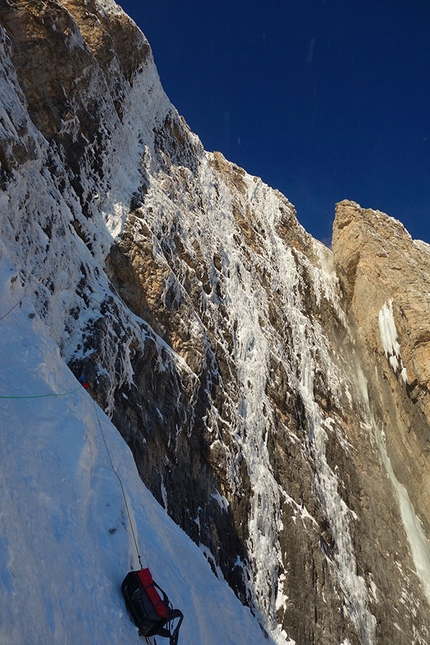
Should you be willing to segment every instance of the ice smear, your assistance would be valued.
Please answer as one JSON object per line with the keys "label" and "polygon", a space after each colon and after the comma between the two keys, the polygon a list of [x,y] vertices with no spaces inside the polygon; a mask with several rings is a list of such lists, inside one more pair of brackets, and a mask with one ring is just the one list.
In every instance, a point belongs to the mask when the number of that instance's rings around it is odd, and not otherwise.
{"label": "ice smear", "polygon": [[424,532],[420,521],[416,514],[406,489],[398,480],[395,474],[390,460],[387,453],[385,444],[380,430],[376,422],[372,413],[367,391],[367,383],[361,368],[357,365],[358,382],[369,413],[374,434],[378,447],[382,462],[391,481],[399,502],[400,513],[409,543],[412,557],[414,562],[417,573],[420,579],[426,596],[430,603],[430,544]]}
{"label": "ice smear", "polygon": [[[301,509],[279,486],[273,475],[266,440],[272,412],[265,385],[272,380],[271,367],[274,361],[281,361],[293,391],[298,392],[305,406],[309,438],[306,447],[315,466],[316,489],[330,523],[337,546],[335,568],[347,613],[365,643],[373,643],[375,620],[368,608],[368,596],[365,580],[356,574],[356,563],[349,527],[353,516],[339,495],[337,475],[330,469],[325,455],[326,425],[314,396],[314,377],[317,369],[323,369],[335,397],[344,397],[344,384],[332,360],[332,350],[318,321],[308,317],[305,296],[309,274],[317,303],[336,300],[336,284],[327,254],[322,248],[315,249],[321,268],[314,267],[305,255],[287,246],[276,230],[282,212],[292,219],[292,206],[285,199],[256,178],[243,174],[242,180],[252,217],[252,225],[260,246],[258,250],[236,242],[241,233],[236,220],[231,188],[221,182],[212,170],[210,153],[200,163],[199,187],[191,183],[187,188],[202,196],[203,208],[189,218],[186,197],[176,192],[172,201],[160,183],[153,183],[146,197],[147,222],[157,238],[166,240],[162,232],[176,226],[179,211],[182,241],[191,258],[199,246],[199,263],[212,268],[214,253],[221,257],[219,271],[222,275],[222,296],[234,342],[232,356],[237,370],[239,389],[238,414],[234,414],[230,430],[246,461],[252,491],[248,549],[253,567],[247,572],[253,597],[253,610],[277,644],[291,642],[277,624],[277,612],[285,603],[282,581],[282,556],[279,543],[283,501],[292,505],[295,515],[310,516],[305,509]],[[280,317],[291,329],[291,351],[285,342],[285,337],[269,324],[269,301],[275,293],[278,297]],[[265,275],[270,289],[263,289],[257,271]],[[231,470],[231,489],[236,490],[234,465]],[[214,274],[211,293],[217,292]],[[208,297],[207,307],[214,306]],[[216,314],[210,324],[216,324]],[[290,432],[291,440],[298,440]],[[301,228],[291,219],[292,225]]]}
{"label": "ice smear", "polygon": [[385,302],[379,313],[378,320],[381,340],[385,354],[393,371],[397,374],[399,372],[404,383],[408,383],[406,369],[404,366],[401,355],[401,349],[398,340],[398,336],[393,313],[393,302],[391,298],[386,304]]}

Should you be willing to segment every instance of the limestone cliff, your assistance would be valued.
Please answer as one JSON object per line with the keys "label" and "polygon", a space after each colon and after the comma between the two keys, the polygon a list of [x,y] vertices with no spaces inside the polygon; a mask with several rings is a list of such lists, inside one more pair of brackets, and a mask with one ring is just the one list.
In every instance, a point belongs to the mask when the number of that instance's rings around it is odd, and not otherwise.
{"label": "limestone cliff", "polygon": [[[0,137],[1,184],[0,252],[17,266],[28,294],[76,376],[86,374],[92,396],[103,406],[133,451],[142,479],[171,516],[203,550],[215,575],[223,576],[258,619],[270,642],[329,645],[430,643],[428,572],[413,549],[417,539],[405,528],[395,476],[407,487],[411,503],[429,536],[426,503],[428,380],[425,280],[430,256],[426,245],[413,242],[398,222],[348,202],[338,204],[332,253],[303,229],[289,200],[217,153],[208,153],[164,95],[146,39],[112,0],[51,0],[41,3],[0,0],[2,109]],[[382,433],[394,471],[390,475]]]}
{"label": "limestone cliff", "polygon": [[429,397],[430,367],[430,335],[429,326],[430,302],[428,289],[430,273],[430,247],[426,244],[412,239],[401,223],[378,211],[362,208],[355,203],[345,201],[337,204],[333,238],[334,261],[357,342],[357,348],[368,383],[369,400],[378,425],[384,434],[389,457],[398,480],[406,487],[425,532],[429,536],[429,455],[430,401]]}

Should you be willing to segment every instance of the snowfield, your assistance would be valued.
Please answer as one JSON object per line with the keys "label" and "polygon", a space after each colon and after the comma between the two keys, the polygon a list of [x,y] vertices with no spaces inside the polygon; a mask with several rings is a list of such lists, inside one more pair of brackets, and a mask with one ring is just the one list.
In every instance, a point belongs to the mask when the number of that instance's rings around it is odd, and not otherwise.
{"label": "snowfield", "polygon": [[[119,481],[110,464],[109,453],[123,483],[143,566],[149,566],[156,580],[185,615],[178,642],[190,645],[232,645],[271,644],[248,609],[244,608],[224,581],[217,579],[197,546],[175,525],[141,482],[130,451],[115,428],[71,373],[25,294],[15,268],[4,257],[0,261],[0,404],[1,408],[0,497],[0,639],[1,645],[94,645],[143,643],[129,618],[119,588],[129,569],[138,568],[138,558]],[[159,645],[168,640],[157,637]]]}

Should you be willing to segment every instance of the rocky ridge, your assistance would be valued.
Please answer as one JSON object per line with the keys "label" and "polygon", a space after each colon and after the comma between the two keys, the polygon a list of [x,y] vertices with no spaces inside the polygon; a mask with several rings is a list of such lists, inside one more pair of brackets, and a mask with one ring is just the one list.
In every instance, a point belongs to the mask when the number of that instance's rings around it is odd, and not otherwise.
{"label": "rocky ridge", "polygon": [[427,569],[419,564],[414,536],[404,526],[395,480],[403,484],[427,536],[430,528],[427,508],[428,340],[426,325],[429,246],[412,241],[401,225],[385,215],[345,201],[337,205],[332,253],[303,230],[289,200],[217,153],[207,153],[163,93],[146,39],[112,0],[52,0],[41,4],[0,1],[2,96],[0,142],[1,180],[1,253],[18,267],[27,292],[76,376],[86,374],[93,397],[103,406],[133,451],[142,479],[176,522],[200,545],[216,575],[224,576],[244,603],[248,604],[273,642],[307,644],[429,643]]}

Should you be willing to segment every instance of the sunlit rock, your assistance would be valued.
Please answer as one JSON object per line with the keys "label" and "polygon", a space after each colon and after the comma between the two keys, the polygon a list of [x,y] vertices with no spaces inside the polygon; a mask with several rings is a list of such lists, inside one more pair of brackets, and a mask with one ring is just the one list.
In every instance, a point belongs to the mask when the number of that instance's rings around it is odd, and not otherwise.
{"label": "sunlit rock", "polygon": [[[172,518],[202,548],[215,575],[224,577],[275,643],[365,645],[430,641],[428,609],[430,570],[425,561],[425,539],[404,511],[430,536],[428,509],[428,380],[429,374],[428,291],[430,254],[425,244],[413,242],[401,224],[377,211],[364,210],[350,201],[337,205],[332,252],[304,231],[289,200],[217,153],[208,153],[163,93],[147,40],[112,0],[5,3],[0,7],[1,103],[0,159],[2,163],[0,205],[1,253],[17,266],[27,294],[76,376],[85,375],[91,395],[102,405],[132,450],[141,477]],[[400,483],[408,490],[400,502]]]}

